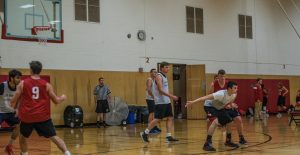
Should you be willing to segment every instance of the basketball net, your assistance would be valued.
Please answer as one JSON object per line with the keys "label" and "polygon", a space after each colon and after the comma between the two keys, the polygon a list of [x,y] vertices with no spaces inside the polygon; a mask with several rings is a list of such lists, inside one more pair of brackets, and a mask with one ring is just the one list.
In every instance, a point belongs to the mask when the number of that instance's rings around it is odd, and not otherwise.
{"label": "basketball net", "polygon": [[47,45],[48,35],[48,31],[52,28],[49,26],[34,26],[31,30],[32,35],[36,35],[38,40],[38,43],[41,45],[45,45],[43,46]]}

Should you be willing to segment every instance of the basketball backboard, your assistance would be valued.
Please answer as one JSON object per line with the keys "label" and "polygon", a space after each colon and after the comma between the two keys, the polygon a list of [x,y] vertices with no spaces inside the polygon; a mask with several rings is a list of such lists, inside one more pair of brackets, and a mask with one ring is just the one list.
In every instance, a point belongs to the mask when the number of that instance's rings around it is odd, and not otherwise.
{"label": "basketball backboard", "polygon": [[58,43],[63,43],[62,17],[62,13],[61,0],[5,0],[4,9],[5,9],[4,16],[4,23],[2,26],[2,39],[18,40],[25,41],[34,41],[39,42],[42,40],[46,40],[47,42]]}

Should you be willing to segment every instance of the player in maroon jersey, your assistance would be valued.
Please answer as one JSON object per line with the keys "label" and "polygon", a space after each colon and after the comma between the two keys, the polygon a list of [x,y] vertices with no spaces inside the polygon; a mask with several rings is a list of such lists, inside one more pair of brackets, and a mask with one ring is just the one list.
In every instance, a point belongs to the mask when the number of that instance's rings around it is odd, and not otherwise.
{"label": "player in maroon jersey", "polygon": [[[243,125],[241,116],[237,109],[239,107],[227,107],[226,109],[228,112],[232,117],[234,120],[235,125],[236,123],[238,133],[239,135],[239,143],[242,144],[246,144],[247,142],[244,137],[243,134]],[[228,82],[226,79],[225,74],[226,74],[225,70],[221,69],[218,72],[217,76],[212,83],[210,88],[209,93],[213,93],[219,91],[219,90],[223,90],[227,88],[227,84]],[[207,111],[206,111],[208,120],[209,120],[207,124],[207,128],[209,128],[210,124],[213,122],[216,117],[217,116],[213,116],[213,115]],[[226,141],[231,141],[231,133],[227,133],[226,136]]]}
{"label": "player in maroon jersey", "polygon": [[39,136],[43,136],[49,139],[56,144],[59,149],[66,155],[71,155],[67,148],[63,140],[57,136],[56,137],[56,132],[50,116],[50,100],[52,100],[56,105],[62,102],[66,99],[66,95],[57,96],[54,92],[52,87],[49,83],[45,81],[40,78],[40,73],[42,70],[42,64],[38,61],[32,61],[30,63],[31,77],[24,80],[17,86],[17,89],[11,101],[11,105],[15,107],[17,101],[19,100],[18,114],[21,121],[20,126],[20,141],[21,155],[27,155],[28,151],[27,138],[29,138],[34,128],[39,135]]}
{"label": "player in maroon jersey", "polygon": [[218,72],[217,76],[214,77],[214,81],[211,84],[210,88],[209,93],[212,93],[217,92],[217,91],[226,89],[227,81],[225,77],[226,72],[224,71],[226,70],[220,69]]}
{"label": "player in maroon jersey", "polygon": [[[210,86],[209,94],[210,92],[210,94],[216,92],[220,90],[226,89],[227,81],[226,83],[225,74],[226,74],[225,70],[221,69],[218,72],[218,74],[214,76],[214,79]],[[216,117],[211,115],[207,110],[207,120],[208,118],[207,125],[207,130],[211,124],[216,118]]]}

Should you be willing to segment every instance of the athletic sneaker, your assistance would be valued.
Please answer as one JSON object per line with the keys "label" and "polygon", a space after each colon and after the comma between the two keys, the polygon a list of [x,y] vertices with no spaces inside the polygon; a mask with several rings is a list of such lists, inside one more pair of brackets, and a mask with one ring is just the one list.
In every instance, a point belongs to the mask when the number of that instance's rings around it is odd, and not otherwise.
{"label": "athletic sneaker", "polygon": [[206,142],[203,147],[203,150],[208,151],[216,151],[216,150],[212,145],[211,143]]}
{"label": "athletic sneaker", "polygon": [[280,114],[279,112],[276,116],[277,118],[281,118],[282,116],[281,112]]}
{"label": "athletic sneaker", "polygon": [[11,144],[7,145],[6,144],[5,151],[8,155],[13,155],[13,151],[12,146]]}
{"label": "athletic sneaker", "polygon": [[156,126],[155,125],[154,129],[160,132],[161,132],[161,129]]}
{"label": "athletic sneaker", "polygon": [[225,144],[225,146],[238,148],[239,146],[239,145],[234,143],[231,141],[226,141]]}
{"label": "athletic sneaker", "polygon": [[153,128],[153,129],[150,130],[149,134],[151,134],[155,135],[160,133],[162,132],[158,130]]}
{"label": "athletic sneaker", "polygon": [[149,135],[144,132],[140,132],[140,135],[143,141],[147,143],[149,143],[148,136]]}
{"label": "athletic sneaker", "polygon": [[243,145],[248,143],[247,142],[245,139],[246,138],[240,138],[239,143]]}
{"label": "athletic sneaker", "polygon": [[97,123],[97,127],[100,128],[101,126],[101,124],[99,123]]}
{"label": "athletic sneaker", "polygon": [[167,142],[174,142],[179,141],[179,140],[172,137],[173,136],[170,136],[166,137]]}

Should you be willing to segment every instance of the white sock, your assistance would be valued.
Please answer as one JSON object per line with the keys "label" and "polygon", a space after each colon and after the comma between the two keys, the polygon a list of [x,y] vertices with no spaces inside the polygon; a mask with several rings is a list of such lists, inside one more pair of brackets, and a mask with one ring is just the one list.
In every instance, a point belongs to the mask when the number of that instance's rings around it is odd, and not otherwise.
{"label": "white sock", "polygon": [[147,128],[144,132],[147,134],[149,134],[150,130],[148,129]]}
{"label": "white sock", "polygon": [[28,152],[24,152],[26,153],[22,152],[21,155],[28,155]]}
{"label": "white sock", "polygon": [[72,154],[68,151],[65,151],[64,155],[70,155]]}
{"label": "white sock", "polygon": [[171,133],[167,133],[166,136],[166,137],[170,137],[171,135]]}

